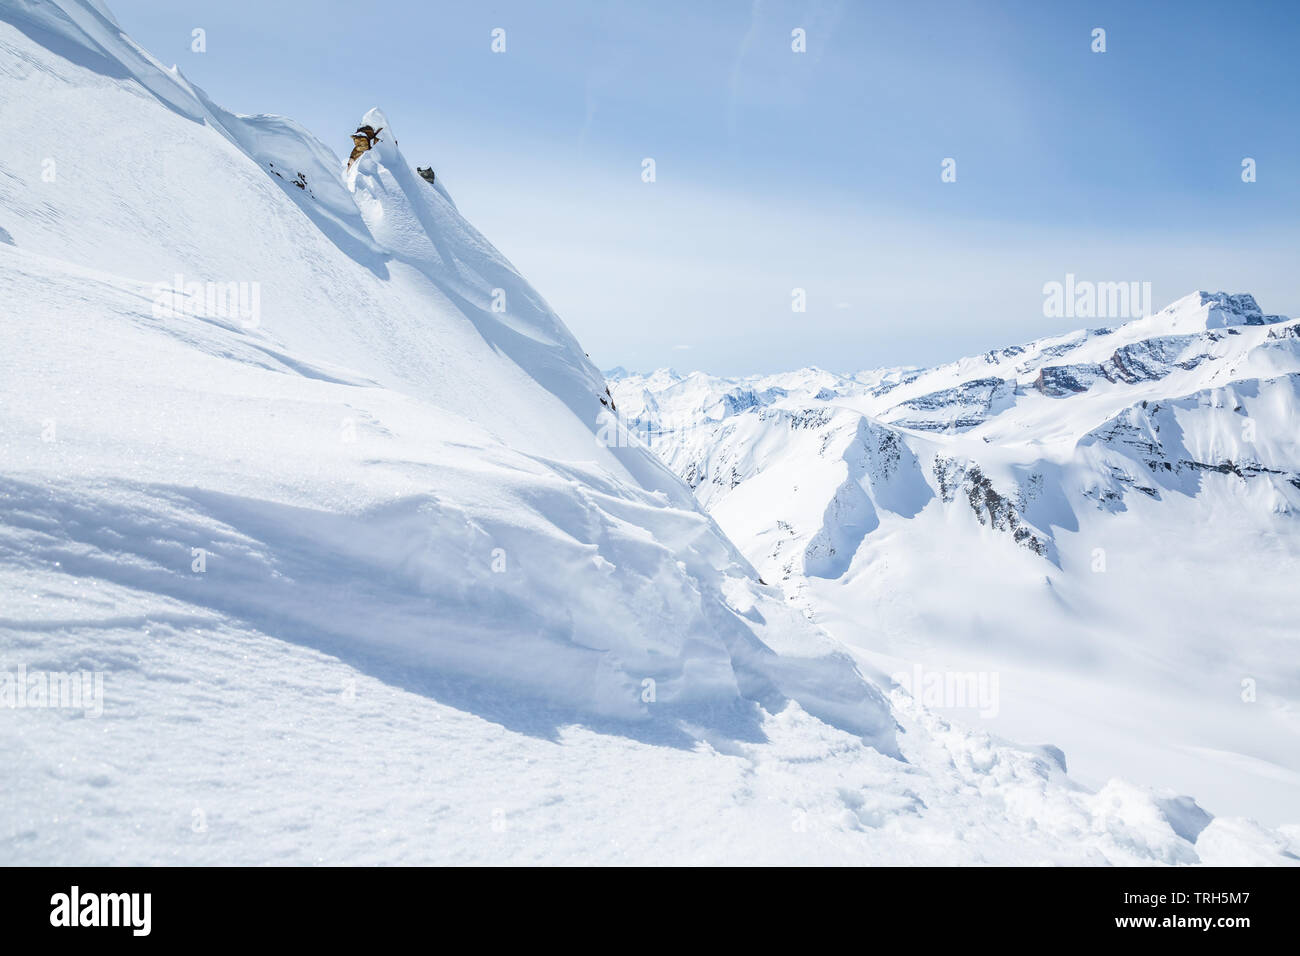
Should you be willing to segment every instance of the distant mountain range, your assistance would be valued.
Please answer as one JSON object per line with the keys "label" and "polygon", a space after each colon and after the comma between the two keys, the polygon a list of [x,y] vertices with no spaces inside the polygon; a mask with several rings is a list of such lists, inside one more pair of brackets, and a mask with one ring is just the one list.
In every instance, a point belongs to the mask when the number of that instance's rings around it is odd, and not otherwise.
{"label": "distant mountain range", "polygon": [[[1300,321],[1264,313],[1251,295],[1196,292],[1151,315],[1121,325],[1047,337],[930,368],[897,368],[843,375],[815,369],[738,380],[661,370],[648,375],[611,374],[613,395],[630,431],[648,444],[688,484],[768,582],[783,583],[789,599],[886,670],[918,659],[971,659],[983,668],[1036,669],[1091,678],[1136,694],[1151,690],[1151,705],[1116,715],[1115,746],[1125,748],[1154,729],[1162,751],[1204,794],[1224,769],[1207,751],[1247,754],[1260,786],[1249,806],[1279,809],[1300,777],[1300,727],[1295,708],[1300,696],[1300,590],[1296,587],[1300,534]],[[1104,764],[1106,748],[1052,711],[1053,695],[1003,682],[1007,731],[1024,737],[1038,727],[1062,725],[1053,739]],[[1156,759],[1143,748],[1134,765]],[[1218,725],[1199,728],[1210,713]]]}

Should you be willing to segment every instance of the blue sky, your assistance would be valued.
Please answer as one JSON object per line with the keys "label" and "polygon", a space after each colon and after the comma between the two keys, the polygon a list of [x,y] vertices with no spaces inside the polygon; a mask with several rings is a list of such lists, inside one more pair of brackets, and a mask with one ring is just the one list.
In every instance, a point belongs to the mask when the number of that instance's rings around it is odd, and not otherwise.
{"label": "blue sky", "polygon": [[[1156,307],[1197,288],[1254,292],[1267,312],[1300,313],[1300,92],[1294,51],[1300,47],[1300,2],[1067,3],[519,2],[107,0],[127,33],[230,109],[292,115],[342,154],[361,114],[372,105],[385,109],[409,161],[432,165],[466,214],[540,290],[602,367],[703,369],[725,375],[816,365],[840,372],[894,364],[928,364],[1096,322],[1043,317],[1043,284],[1073,273],[1083,280],[1151,282]],[[957,182],[940,182],[941,161],[955,158]],[[190,51],[193,28],[206,30],[206,53]],[[1240,180],[1245,156],[1257,161],[1257,182]],[[806,30],[807,53],[791,51],[794,28]],[[791,311],[794,288],[806,289],[807,312]],[[492,29],[505,29],[506,52],[492,53]],[[1096,27],[1106,29],[1106,53],[1090,50]],[[656,160],[656,182],[640,178],[645,157]]]}

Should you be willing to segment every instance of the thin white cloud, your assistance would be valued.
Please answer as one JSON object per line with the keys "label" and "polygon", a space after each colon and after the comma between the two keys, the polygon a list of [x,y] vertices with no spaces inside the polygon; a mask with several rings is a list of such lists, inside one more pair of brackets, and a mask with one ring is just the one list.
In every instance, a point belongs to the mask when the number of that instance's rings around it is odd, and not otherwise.
{"label": "thin white cloud", "polygon": [[752,0],[749,25],[742,38],[730,72],[727,114],[727,125],[728,133],[734,133],[736,120],[736,104],[740,87],[743,61],[755,35],[762,6],[762,0]]}

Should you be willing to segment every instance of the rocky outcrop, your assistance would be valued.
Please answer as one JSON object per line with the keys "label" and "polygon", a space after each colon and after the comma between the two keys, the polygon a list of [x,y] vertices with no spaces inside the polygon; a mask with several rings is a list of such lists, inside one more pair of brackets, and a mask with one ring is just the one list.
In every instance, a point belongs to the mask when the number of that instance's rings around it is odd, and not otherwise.
{"label": "rocky outcrop", "polygon": [[996,377],[985,377],[964,382],[957,386],[933,392],[902,402],[886,417],[890,424],[923,431],[965,431],[982,424],[991,415],[1010,405],[1014,399],[1015,381]]}
{"label": "rocky outcrop", "polygon": [[1010,498],[997,490],[977,463],[936,456],[932,469],[943,501],[950,503],[962,498],[967,501],[980,523],[996,530],[1008,533],[1016,543],[1041,556],[1048,556],[1048,545],[1046,539],[1024,521],[1018,508]]}

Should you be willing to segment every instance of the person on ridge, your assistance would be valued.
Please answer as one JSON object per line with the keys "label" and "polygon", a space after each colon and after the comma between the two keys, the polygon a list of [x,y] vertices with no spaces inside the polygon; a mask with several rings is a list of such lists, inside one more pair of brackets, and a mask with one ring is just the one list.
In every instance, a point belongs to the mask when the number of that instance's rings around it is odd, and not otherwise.
{"label": "person on ridge", "polygon": [[354,146],[347,165],[349,169],[360,155],[372,148],[382,130],[376,130],[368,125],[362,125],[352,136]]}

